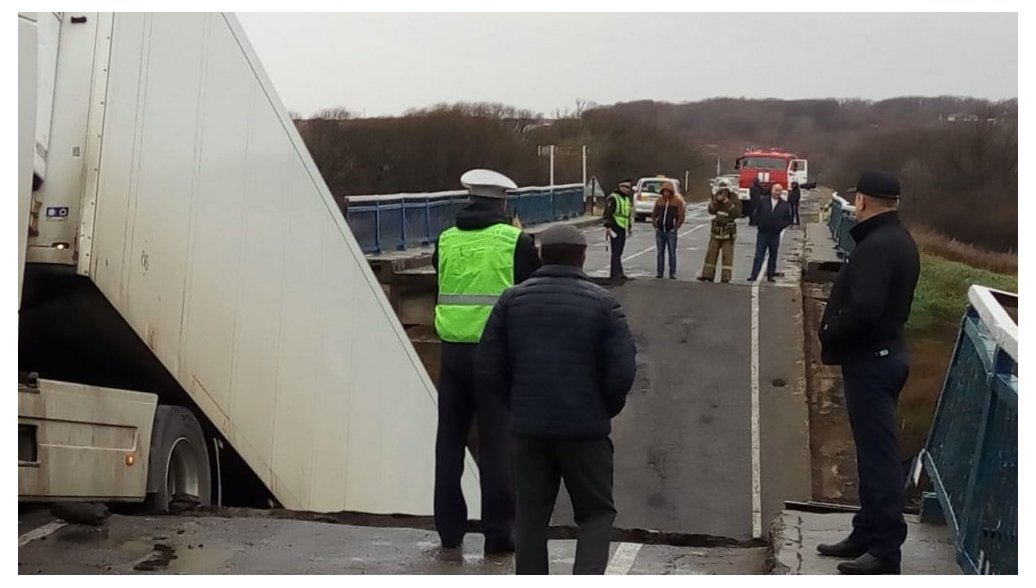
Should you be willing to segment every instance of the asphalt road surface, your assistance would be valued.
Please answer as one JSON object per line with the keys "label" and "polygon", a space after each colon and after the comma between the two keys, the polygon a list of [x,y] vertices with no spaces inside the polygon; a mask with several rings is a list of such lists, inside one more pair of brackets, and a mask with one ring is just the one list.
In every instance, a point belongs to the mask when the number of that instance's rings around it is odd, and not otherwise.
{"label": "asphalt road surface", "polygon": [[[616,526],[625,529],[642,529],[749,540],[766,536],[767,526],[781,511],[784,500],[806,500],[810,493],[807,416],[802,355],[801,293],[798,284],[803,232],[796,226],[783,235],[778,283],[746,282],[754,253],[755,229],[739,219],[732,284],[696,282],[708,243],[709,218],[704,203],[690,205],[677,243],[677,280],[655,279],[654,231],[648,223],[637,223],[623,253],[625,273],[634,279],[611,288],[624,307],[638,347],[638,375],[624,411],[614,421]],[[586,269],[592,276],[607,277],[609,262],[603,228],[585,229],[590,244]],[[571,507],[563,492],[554,518],[555,524],[572,524]]]}

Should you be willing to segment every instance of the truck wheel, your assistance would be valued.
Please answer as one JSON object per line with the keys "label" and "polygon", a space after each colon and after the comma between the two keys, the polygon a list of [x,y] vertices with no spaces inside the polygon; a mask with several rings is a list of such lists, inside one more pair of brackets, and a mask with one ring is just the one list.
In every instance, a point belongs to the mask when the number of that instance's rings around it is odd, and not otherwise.
{"label": "truck wheel", "polygon": [[150,450],[148,478],[148,492],[145,506],[150,513],[169,514],[199,506],[211,505],[211,474],[207,447],[200,423],[190,410],[177,406],[158,405]]}

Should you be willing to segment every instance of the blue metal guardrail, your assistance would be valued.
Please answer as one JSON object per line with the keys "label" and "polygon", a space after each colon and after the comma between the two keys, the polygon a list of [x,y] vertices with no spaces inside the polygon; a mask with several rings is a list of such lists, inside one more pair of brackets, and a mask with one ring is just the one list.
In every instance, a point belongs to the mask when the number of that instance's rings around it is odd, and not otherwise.
{"label": "blue metal guardrail", "polygon": [[829,212],[828,225],[832,235],[836,242],[839,256],[846,257],[851,253],[855,245],[855,241],[851,235],[850,230],[856,221],[854,207],[836,193],[832,195]]}
{"label": "blue metal guardrail", "polygon": [[958,563],[965,572],[977,574],[1017,574],[1018,379],[1017,322],[1005,309],[1017,307],[1017,296],[973,285],[969,292],[969,305],[963,318],[951,364],[946,376],[931,430],[919,460],[932,484],[936,500],[925,499],[922,510],[923,519],[943,518],[954,533]]}
{"label": "blue metal guardrail", "polygon": [[[454,224],[456,214],[468,201],[468,191],[451,191],[447,192],[362,196],[349,196],[346,219],[364,253],[379,253],[433,244],[441,232]],[[584,187],[581,183],[548,187],[528,187],[515,190],[508,194],[508,212],[519,217],[523,227],[582,216],[584,209]]]}

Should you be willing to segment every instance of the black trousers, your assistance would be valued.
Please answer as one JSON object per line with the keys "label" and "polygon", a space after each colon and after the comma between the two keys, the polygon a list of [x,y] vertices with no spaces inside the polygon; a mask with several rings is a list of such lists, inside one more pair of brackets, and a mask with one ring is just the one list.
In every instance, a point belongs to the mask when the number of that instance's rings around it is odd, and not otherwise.
{"label": "black trousers", "polygon": [[434,500],[434,516],[437,530],[443,547],[453,547],[462,543],[467,527],[468,513],[461,487],[467,438],[473,419],[477,419],[478,443],[478,463],[480,474],[482,511],[481,520],[487,551],[509,550],[513,543],[514,497],[511,460],[512,446],[506,407],[500,397],[492,391],[476,389],[473,372],[476,344],[444,343],[441,349],[441,369],[438,390],[438,427],[436,441]]}
{"label": "black trousers", "polygon": [[547,544],[549,524],[554,509],[560,481],[563,480],[570,497],[578,530],[573,574],[603,574],[608,564],[612,524],[616,515],[613,499],[613,445],[608,437],[581,439],[515,436],[515,475],[517,482],[517,511],[515,568],[516,574],[547,574],[549,569]]}
{"label": "black trousers", "polygon": [[860,510],[853,518],[852,542],[867,546],[869,552],[879,558],[897,561],[901,560],[901,546],[907,536],[907,527],[903,515],[905,503],[905,478],[901,462],[898,434],[895,415],[898,398],[909,374],[909,358],[905,352],[894,352],[883,357],[871,356],[843,362],[842,369],[846,404],[857,452]]}
{"label": "black trousers", "polygon": [[767,278],[771,278],[775,277],[776,273],[780,242],[780,233],[776,233],[757,231],[757,237],[755,255],[751,272],[749,278],[751,280],[756,280],[761,270],[764,256],[767,260],[767,265],[766,274]]}
{"label": "black trousers", "polygon": [[627,233],[624,228],[616,227],[611,230],[616,236],[610,239],[610,252],[611,256],[610,277],[614,278],[624,276],[624,271],[622,265],[622,256],[626,241]]}

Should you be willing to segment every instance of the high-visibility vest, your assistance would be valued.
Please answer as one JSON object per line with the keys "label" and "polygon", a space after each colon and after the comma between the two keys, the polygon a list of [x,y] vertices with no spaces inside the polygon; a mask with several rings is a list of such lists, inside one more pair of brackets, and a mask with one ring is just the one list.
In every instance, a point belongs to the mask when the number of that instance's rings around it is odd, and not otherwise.
{"label": "high-visibility vest", "polygon": [[609,196],[616,200],[616,207],[613,217],[617,226],[626,230],[630,227],[630,200],[622,195],[617,193],[613,193]]}
{"label": "high-visibility vest", "polygon": [[443,232],[439,238],[438,253],[438,297],[435,309],[435,327],[441,341],[457,343],[478,343],[493,306],[503,291],[514,285],[514,253],[521,230],[508,224],[497,224],[478,230],[463,230],[453,227]]}

